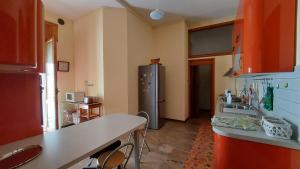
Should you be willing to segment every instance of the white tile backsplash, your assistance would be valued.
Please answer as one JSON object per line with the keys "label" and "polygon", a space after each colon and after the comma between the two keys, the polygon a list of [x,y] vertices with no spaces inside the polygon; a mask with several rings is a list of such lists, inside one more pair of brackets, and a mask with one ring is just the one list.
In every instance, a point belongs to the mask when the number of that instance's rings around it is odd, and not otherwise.
{"label": "white tile backsplash", "polygon": [[[245,84],[248,89],[251,83],[258,83],[259,98],[261,99],[263,95],[263,82],[265,81],[260,79],[270,78],[269,82],[274,88],[274,96],[273,111],[268,111],[263,108],[260,109],[266,114],[278,116],[283,118],[292,123],[293,127],[293,139],[300,141],[300,66],[295,66],[295,72],[289,73],[278,73],[274,74],[262,75],[251,77],[237,78],[237,92],[241,91],[244,88]],[[285,87],[287,83],[289,85]],[[276,86],[279,85],[279,88]]]}

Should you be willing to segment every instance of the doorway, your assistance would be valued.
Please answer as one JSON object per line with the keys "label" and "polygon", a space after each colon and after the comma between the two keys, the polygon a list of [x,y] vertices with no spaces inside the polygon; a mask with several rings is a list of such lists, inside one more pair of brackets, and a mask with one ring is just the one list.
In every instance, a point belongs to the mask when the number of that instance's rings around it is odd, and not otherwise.
{"label": "doorway", "polygon": [[58,104],[57,91],[58,93],[57,86],[57,55],[56,57],[57,51],[57,34],[58,28],[57,24],[46,22],[45,29],[45,45],[44,54],[46,63],[45,64],[45,73],[41,74],[43,92],[42,93],[43,120],[43,127],[45,132],[52,131],[58,129]]}
{"label": "doorway", "polygon": [[215,59],[198,59],[196,60],[190,60],[189,63],[189,73],[190,83],[189,87],[190,101],[189,105],[190,109],[190,118],[211,117],[214,113],[214,77],[215,79],[214,72],[215,67],[214,60]]}

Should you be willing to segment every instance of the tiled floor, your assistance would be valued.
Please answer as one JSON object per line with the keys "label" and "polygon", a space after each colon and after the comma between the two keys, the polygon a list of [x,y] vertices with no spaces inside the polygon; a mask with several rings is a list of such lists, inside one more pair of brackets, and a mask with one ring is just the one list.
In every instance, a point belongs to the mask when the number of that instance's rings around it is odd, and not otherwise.
{"label": "tiled floor", "polygon": [[[163,127],[159,130],[149,130],[147,137],[148,142],[151,149],[150,153],[145,147],[141,162],[141,169],[183,169],[185,165],[185,162],[190,153],[198,132],[198,128],[202,120],[197,119],[193,119],[185,123],[181,122],[168,120]],[[90,160],[85,160],[71,168],[77,169],[81,168],[87,164]],[[126,168],[133,168],[133,162],[132,157],[129,163]]]}
{"label": "tiled floor", "polygon": [[212,131],[209,118],[207,117],[208,118],[203,118],[201,119],[199,128],[197,136],[191,151],[190,152],[185,163],[185,165],[184,169],[210,169],[212,168],[213,158],[213,131]]}
{"label": "tiled floor", "polygon": [[151,149],[151,153],[146,150],[143,155],[141,165],[141,169],[183,169],[186,159],[191,149],[197,134],[199,124],[199,120],[191,120],[186,123],[174,121],[167,121],[165,125],[161,129],[156,131],[152,130],[148,133],[148,137],[149,145]]}

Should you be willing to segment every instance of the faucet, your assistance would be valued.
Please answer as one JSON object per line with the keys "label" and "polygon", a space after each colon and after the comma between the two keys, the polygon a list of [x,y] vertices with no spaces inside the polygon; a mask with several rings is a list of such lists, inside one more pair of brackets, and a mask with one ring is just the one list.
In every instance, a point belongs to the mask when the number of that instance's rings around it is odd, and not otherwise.
{"label": "faucet", "polygon": [[238,98],[239,96],[242,100],[242,103],[246,103],[246,101],[245,97],[248,96],[248,92],[245,86],[242,90],[242,92],[241,90],[238,94]]}
{"label": "faucet", "polygon": [[252,107],[252,106],[256,106],[252,104],[254,104],[254,101],[257,101],[257,106],[259,106],[260,102],[257,92],[255,91],[251,88],[249,89],[248,98],[248,105]]}
{"label": "faucet", "polygon": [[247,91],[245,87],[244,86],[243,90],[238,93],[238,96],[242,96],[243,92],[245,96],[246,94],[247,96]]}

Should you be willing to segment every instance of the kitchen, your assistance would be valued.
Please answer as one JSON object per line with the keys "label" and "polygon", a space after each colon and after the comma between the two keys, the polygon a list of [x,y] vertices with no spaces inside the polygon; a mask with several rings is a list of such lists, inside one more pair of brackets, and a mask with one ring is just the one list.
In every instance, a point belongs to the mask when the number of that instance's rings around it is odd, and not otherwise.
{"label": "kitchen", "polygon": [[[188,10],[181,2],[176,1],[173,5],[180,7],[185,19],[180,18],[162,23],[151,21],[148,16],[150,12],[136,9],[141,8],[153,9],[162,8],[167,12],[165,17],[169,19],[170,2],[165,6],[159,2],[151,5],[131,0],[121,2],[132,4],[136,8],[125,8],[111,1],[104,7],[83,13],[79,16],[80,10],[72,12],[70,5],[68,10],[61,10],[55,2],[44,1],[28,0],[29,2],[21,1],[19,5],[27,11],[24,23],[20,21],[18,27],[12,19],[17,16],[0,15],[0,22],[3,26],[0,30],[2,50],[0,60],[0,87],[6,90],[2,91],[0,130],[1,135],[0,144],[1,156],[12,149],[6,145],[31,137],[41,137],[43,131],[41,127],[41,102],[39,73],[43,73],[45,68],[43,29],[44,20],[58,24],[57,60],[69,62],[69,72],[57,71],[58,101],[56,115],[56,128],[62,128],[65,94],[84,91],[89,96],[101,98],[98,102],[104,105],[101,110],[105,116],[74,126],[83,131],[87,131],[86,125],[95,125],[95,121],[111,123],[110,119],[119,122],[116,114],[121,112],[120,117],[136,122],[122,131],[118,129],[102,142],[90,142],[78,152],[74,150],[74,156],[68,156],[71,152],[65,153],[61,161],[48,168],[67,168],[110,143],[112,137],[118,137],[134,130],[145,123],[144,118],[135,118],[139,108],[138,73],[138,66],[149,64],[151,59],[160,58],[160,62],[165,66],[166,80],[165,95],[166,101],[164,118],[176,121],[167,120],[166,125],[175,123],[189,125],[192,118],[190,100],[202,95],[190,98],[190,67],[198,65],[211,65],[210,70],[209,96],[210,105],[200,109],[199,113],[206,112],[205,118],[211,133],[214,137],[212,168],[219,169],[285,168],[296,169],[300,168],[299,117],[299,50],[297,44],[298,36],[297,0],[262,0],[226,0],[219,2],[199,1],[194,9],[201,11],[215,8],[207,4],[218,6],[215,16],[207,11],[211,18],[206,20],[200,17],[201,23],[192,23],[190,16],[185,15]],[[194,54],[189,41],[194,32],[199,33],[195,39],[206,33],[226,25],[233,25],[223,33],[232,41],[225,40],[227,50],[209,55]],[[15,9],[12,4],[17,0],[1,2],[0,12],[9,13]],[[196,135],[181,142],[189,142],[188,150],[195,144]],[[159,138],[152,137],[157,132],[149,130],[149,146],[155,146],[151,141]],[[267,132],[274,121],[285,126]],[[183,157],[177,167],[190,166],[184,162],[192,158],[187,156]],[[42,165],[37,159],[48,159],[44,154],[33,160],[31,165],[37,164]],[[63,136],[74,132],[68,127],[59,131]],[[94,137],[94,129],[86,133],[88,137]],[[105,126],[102,133],[110,129],[114,126]],[[64,26],[58,23],[58,18],[63,18]],[[132,158],[137,156],[136,145]],[[135,166],[139,166],[139,161],[136,157]],[[212,40],[210,33],[206,42]],[[161,158],[168,163],[174,161]],[[58,140],[67,138],[57,136]],[[222,12],[226,8],[230,13]],[[80,137],[84,135],[80,133],[75,136]],[[212,117],[212,128],[209,124]],[[195,156],[204,155],[199,152]],[[172,9],[174,13],[181,13]],[[88,146],[95,146],[93,150]],[[89,6],[96,5],[91,2]],[[200,123],[199,130],[203,127]],[[196,12],[200,16],[205,16]]]}

